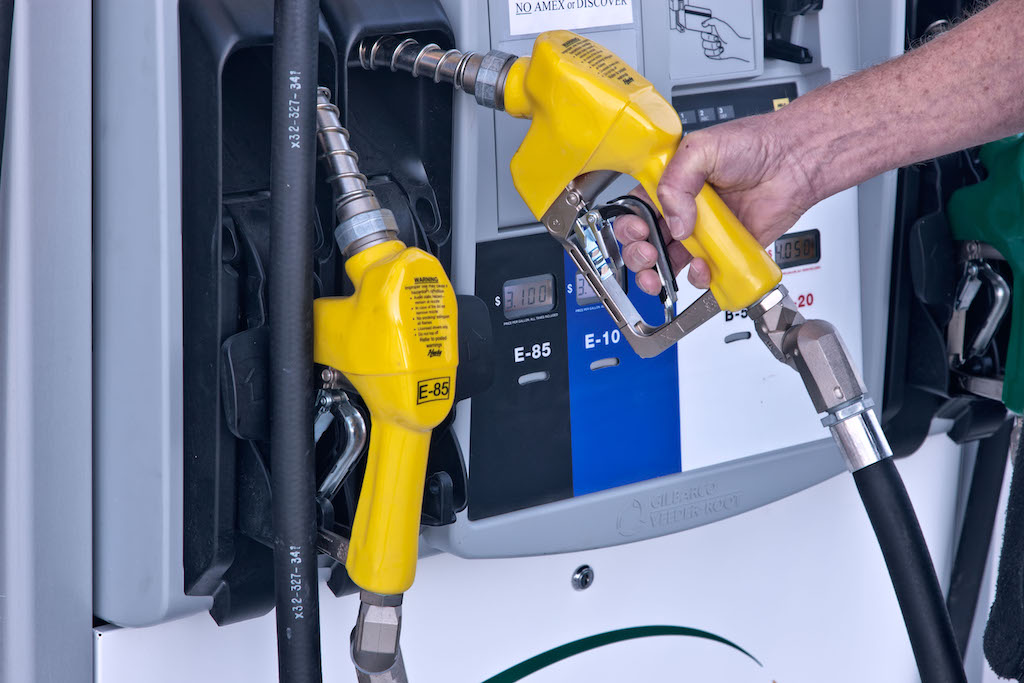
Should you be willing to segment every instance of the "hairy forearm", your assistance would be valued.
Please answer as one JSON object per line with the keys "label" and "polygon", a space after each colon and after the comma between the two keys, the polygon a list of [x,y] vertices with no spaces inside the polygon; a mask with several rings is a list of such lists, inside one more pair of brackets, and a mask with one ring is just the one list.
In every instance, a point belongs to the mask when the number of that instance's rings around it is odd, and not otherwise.
{"label": "hairy forearm", "polygon": [[833,83],[807,94],[773,115],[772,129],[779,145],[807,175],[815,202],[888,170],[1024,131],[1024,0],[1000,0],[947,33],[898,58]]}

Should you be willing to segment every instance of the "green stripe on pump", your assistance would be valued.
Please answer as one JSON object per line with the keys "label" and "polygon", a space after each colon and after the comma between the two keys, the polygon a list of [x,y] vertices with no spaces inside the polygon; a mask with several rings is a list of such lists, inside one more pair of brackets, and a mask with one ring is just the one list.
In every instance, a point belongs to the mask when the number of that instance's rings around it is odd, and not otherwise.
{"label": "green stripe on pump", "polygon": [[641,638],[661,636],[682,636],[706,639],[724,644],[744,654],[760,666],[763,666],[759,660],[738,645],[720,636],[701,630],[682,626],[652,625],[653,626],[633,627],[610,631],[579,639],[554,648],[530,658],[503,671],[488,679],[482,683],[514,683],[546,667],[584,652],[614,643]]}

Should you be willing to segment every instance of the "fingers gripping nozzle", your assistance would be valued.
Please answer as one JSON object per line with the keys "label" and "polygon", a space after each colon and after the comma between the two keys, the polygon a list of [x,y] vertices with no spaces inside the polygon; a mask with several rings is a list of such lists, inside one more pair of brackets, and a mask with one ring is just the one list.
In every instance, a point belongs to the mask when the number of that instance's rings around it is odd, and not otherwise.
{"label": "fingers gripping nozzle", "polygon": [[[588,231],[596,236],[587,219],[595,214],[588,209],[594,198],[613,180],[614,174],[607,172],[595,172],[579,177],[564,190],[541,219],[551,237],[560,243],[599,298],[623,336],[637,355],[643,358],[653,357],[671,347],[683,337],[721,311],[712,293],[706,293],[680,313],[663,324],[653,325],[644,320],[614,276],[615,268],[602,268],[609,255],[615,261],[614,254],[606,255],[598,248],[592,248],[587,238]],[[666,313],[674,308],[668,303]],[[615,239],[611,236],[604,244]],[[629,207],[632,212],[638,207]]]}

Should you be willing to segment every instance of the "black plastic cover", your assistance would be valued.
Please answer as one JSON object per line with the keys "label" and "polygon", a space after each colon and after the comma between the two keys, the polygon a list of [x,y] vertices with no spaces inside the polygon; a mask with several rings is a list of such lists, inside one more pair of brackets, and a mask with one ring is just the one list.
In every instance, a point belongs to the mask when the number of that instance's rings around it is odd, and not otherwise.
{"label": "black plastic cover", "polygon": [[[267,311],[270,185],[270,67],[273,27],[273,0],[182,0],[179,6],[182,92],[184,369],[184,589],[188,594],[213,596],[212,615],[220,625],[256,616],[273,607],[268,444]],[[451,29],[437,0],[354,2],[327,0],[321,3],[319,82],[331,88],[360,159],[360,167],[382,203],[395,214],[403,241],[434,253],[450,271],[452,87],[397,74],[349,69],[353,49],[363,37],[405,32],[421,41],[451,46]],[[449,523],[466,504],[466,472],[449,417],[432,438],[424,523]],[[348,285],[333,239],[332,193],[318,168],[313,274],[315,296],[343,295]],[[471,337],[461,339],[460,398],[488,383],[487,347],[490,331],[481,327],[480,302],[460,296],[462,330]],[[345,533],[353,518],[365,464],[360,462],[332,501],[323,501],[336,531]],[[318,476],[323,477],[344,445],[343,430],[335,422],[317,444]],[[322,563],[334,567],[331,588],[344,593],[354,589],[342,568],[321,557]]]}
{"label": "black plastic cover", "polygon": [[[927,436],[934,417],[954,420],[948,435],[959,444],[989,437],[1002,425],[1007,412],[1000,402],[964,393],[952,384],[946,336],[962,267],[957,258],[958,245],[953,239],[944,210],[952,191],[977,181],[980,173],[968,150],[899,171],[891,282],[889,326],[882,424],[895,456],[905,456],[916,451]],[[966,370],[982,374],[995,371],[1006,332],[998,333],[990,353]],[[967,318],[968,339],[980,325],[981,313],[987,308],[987,291],[983,289]]]}

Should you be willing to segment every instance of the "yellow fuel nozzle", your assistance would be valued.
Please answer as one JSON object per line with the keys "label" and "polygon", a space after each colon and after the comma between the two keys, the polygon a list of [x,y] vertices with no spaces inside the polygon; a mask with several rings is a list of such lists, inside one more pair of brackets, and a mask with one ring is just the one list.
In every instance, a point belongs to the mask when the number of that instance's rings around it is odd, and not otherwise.
{"label": "yellow fuel nozzle", "polygon": [[341,370],[361,396],[371,415],[369,453],[346,562],[347,573],[362,589],[380,594],[401,594],[409,588],[414,580],[425,473],[431,432],[451,411],[458,358],[457,341],[457,306],[454,291],[439,261],[428,253],[391,238],[350,256],[345,267],[356,291],[349,297],[321,298],[314,302],[314,361]]}
{"label": "yellow fuel nozzle", "polygon": [[318,135],[335,193],[335,210],[339,221],[334,237],[346,258],[345,269],[356,289],[351,296],[319,298],[314,301],[314,361],[341,371],[361,396],[371,415],[370,441],[365,472],[345,563],[349,575],[360,588],[381,595],[403,594],[412,584],[415,573],[424,482],[431,432],[452,410],[458,361],[456,296],[439,259],[419,249],[408,247],[397,239],[397,226],[391,212],[382,208],[358,169],[337,109],[329,100],[329,91],[320,88],[317,107]]}
{"label": "yellow fuel nozzle", "polygon": [[[656,188],[683,135],[678,114],[650,82],[610,51],[588,38],[566,31],[550,31],[537,37],[531,56],[521,57],[494,50],[481,54],[444,49],[396,35],[361,41],[357,51],[363,69],[401,71],[447,83],[475,96],[479,103],[532,122],[510,166],[516,189],[539,221],[555,207],[568,185],[588,173],[606,171],[630,175],[639,180],[660,212]],[[691,254],[706,261],[711,269],[711,291],[721,309],[739,310],[759,300],[779,283],[783,273],[707,183],[696,196],[697,216],[693,235],[682,243]],[[617,323],[619,317],[610,302],[605,302]]]}
{"label": "yellow fuel nozzle", "polygon": [[[565,30],[539,34],[530,57],[520,57],[493,50],[485,54],[464,53],[394,35],[361,41],[357,54],[364,69],[402,71],[448,83],[475,96],[478,104],[505,111],[514,117],[532,119],[531,127],[510,165],[515,186],[536,218],[542,221],[571,183],[589,172],[607,171],[627,174],[638,180],[661,211],[656,191],[658,184],[681,139],[681,124],[676,111],[654,88],[652,84],[613,53],[589,39]],[[696,198],[697,216],[694,235],[682,242],[689,252],[707,262],[711,272],[711,292],[720,308],[733,311],[745,308],[774,288],[782,278],[778,267],[712,189],[706,184]]]}
{"label": "yellow fuel nozzle", "polygon": [[[611,52],[591,40],[567,31],[550,31],[537,37],[531,57],[521,57],[508,67],[503,89],[503,107],[512,116],[532,119],[530,129],[510,164],[515,187],[539,221],[569,184],[587,172],[610,171],[627,174],[638,180],[661,211],[657,196],[657,186],[682,137],[679,115],[646,79]],[[708,184],[697,195],[697,217],[694,235],[682,242],[692,255],[706,260],[711,272],[711,291],[722,309],[736,311],[752,304],[781,282],[781,271]]]}

